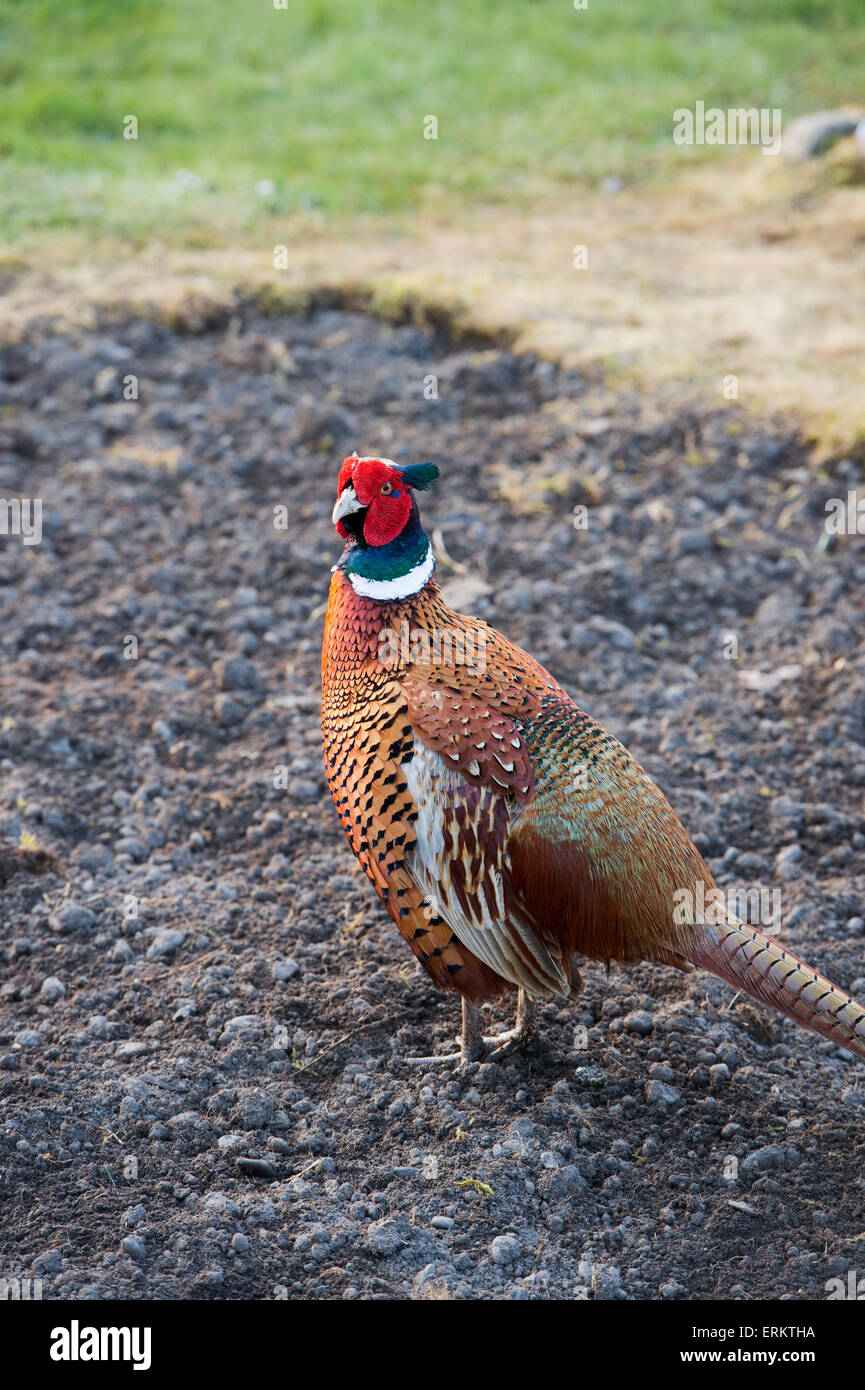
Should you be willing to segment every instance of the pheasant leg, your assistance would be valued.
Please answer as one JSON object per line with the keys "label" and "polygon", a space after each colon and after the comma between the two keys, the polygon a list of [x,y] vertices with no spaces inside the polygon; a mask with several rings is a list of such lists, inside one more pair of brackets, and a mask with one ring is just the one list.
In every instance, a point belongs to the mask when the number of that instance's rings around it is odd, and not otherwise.
{"label": "pheasant leg", "polygon": [[484,1041],[481,1034],[481,1020],[478,1006],[463,998],[462,1003],[462,1023],[460,1039],[460,1051],[455,1053],[418,1057],[408,1057],[403,1060],[413,1065],[467,1064],[483,1057],[485,1052]]}
{"label": "pheasant leg", "polygon": [[515,1025],[512,1029],[494,1036],[484,1037],[482,1041],[493,1046],[493,1050],[490,1054],[490,1060],[496,1060],[524,1047],[534,1037],[536,1022],[536,1010],[534,1002],[523,988],[519,988]]}
{"label": "pheasant leg", "polygon": [[[523,988],[519,988],[516,1019],[514,1028],[498,1035],[483,1038],[484,1043],[493,1045],[493,1050],[489,1055],[490,1060],[501,1058],[525,1046],[534,1037],[536,1030],[536,1004]],[[582,990],[583,982],[575,956],[569,961],[572,998]]]}

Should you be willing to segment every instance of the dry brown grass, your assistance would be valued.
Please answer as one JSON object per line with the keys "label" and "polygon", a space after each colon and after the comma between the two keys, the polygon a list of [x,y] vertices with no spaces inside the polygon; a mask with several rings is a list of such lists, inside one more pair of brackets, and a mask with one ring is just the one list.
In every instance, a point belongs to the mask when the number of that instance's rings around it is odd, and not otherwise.
{"label": "dry brown grass", "polygon": [[[787,412],[829,452],[862,449],[865,438],[865,277],[860,273],[865,236],[865,192],[852,151],[841,148],[831,160],[792,168],[777,159],[744,155],[721,166],[684,173],[667,188],[625,190],[615,196],[583,191],[550,193],[527,217],[506,209],[483,207],[454,216],[384,225],[376,219],[355,221],[347,231],[304,222],[263,224],[253,244],[181,251],[154,244],[136,253],[120,247],[43,244],[21,258],[0,260],[8,284],[0,324],[5,337],[20,335],[35,316],[84,321],[101,308],[125,304],[153,314],[207,319],[215,305],[231,305],[240,289],[281,303],[323,287],[368,294],[386,312],[414,297],[421,303],[442,305],[467,325],[511,335],[515,344],[581,366],[599,364],[617,380],[629,379],[647,393],[659,386],[721,397],[723,378],[734,374],[743,406]],[[272,269],[273,245],[288,244],[288,269]],[[572,269],[573,246],[588,246],[588,269]]]}

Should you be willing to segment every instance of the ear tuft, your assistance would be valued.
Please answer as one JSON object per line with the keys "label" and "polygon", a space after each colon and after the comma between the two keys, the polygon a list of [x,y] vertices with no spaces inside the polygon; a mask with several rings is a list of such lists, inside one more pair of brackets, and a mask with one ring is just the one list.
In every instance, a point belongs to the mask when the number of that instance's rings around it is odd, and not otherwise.
{"label": "ear tuft", "polygon": [[439,468],[430,461],[419,464],[404,466],[401,471],[405,482],[411,487],[418,490],[426,490],[433,481],[439,477]]}

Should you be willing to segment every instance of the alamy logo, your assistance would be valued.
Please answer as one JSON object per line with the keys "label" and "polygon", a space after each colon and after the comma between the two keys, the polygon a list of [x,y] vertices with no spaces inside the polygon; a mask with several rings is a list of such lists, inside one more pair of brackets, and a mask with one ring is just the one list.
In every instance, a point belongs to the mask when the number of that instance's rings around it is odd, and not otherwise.
{"label": "alamy logo", "polygon": [[839,1300],[861,1301],[865,1300],[865,1278],[857,1278],[857,1272],[851,1269],[847,1271],[846,1281],[841,1277],[830,1278],[825,1285],[828,1301]]}
{"label": "alamy logo", "polygon": [[674,891],[673,921],[675,925],[710,926],[724,923],[731,919],[747,922],[776,930],[780,928],[782,917],[780,889],[770,890],[756,887],[749,889],[729,888],[725,894],[715,885],[707,886],[703,881],[696,881],[692,889],[678,889]]}
{"label": "alamy logo", "polygon": [[40,1301],[42,1297],[42,1279],[36,1278],[0,1277],[0,1301]]}
{"label": "alamy logo", "polygon": [[865,493],[860,497],[855,490],[848,490],[846,498],[831,498],[824,504],[827,515],[824,528],[828,535],[849,534],[865,535]]}
{"label": "alamy logo", "polygon": [[781,109],[732,108],[727,110],[712,107],[707,110],[703,101],[697,101],[693,112],[686,108],[679,108],[673,114],[674,125],[673,140],[677,145],[716,145],[761,144],[763,155],[777,155],[781,147]]}
{"label": "alamy logo", "polygon": [[77,1320],[72,1320],[69,1327],[55,1327],[51,1333],[50,1358],[55,1361],[132,1361],[134,1370],[148,1370],[151,1364],[151,1327],[105,1327],[81,1326]]}
{"label": "alamy logo", "polygon": [[33,545],[41,543],[42,535],[42,500],[25,498],[0,499],[0,535],[19,535],[25,545]]}

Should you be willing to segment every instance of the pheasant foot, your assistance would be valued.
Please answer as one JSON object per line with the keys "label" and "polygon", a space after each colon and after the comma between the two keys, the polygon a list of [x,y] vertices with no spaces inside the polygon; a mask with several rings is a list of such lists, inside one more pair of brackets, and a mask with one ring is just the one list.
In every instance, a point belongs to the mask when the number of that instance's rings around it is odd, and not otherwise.
{"label": "pheasant foot", "polygon": [[511,1029],[497,1035],[483,1037],[482,1042],[493,1047],[487,1060],[497,1060],[521,1049],[533,1038],[536,1030],[536,1011],[534,1002],[521,987],[518,993],[518,1001],[515,1026]]}
{"label": "pheasant foot", "polygon": [[477,1005],[462,999],[462,1026],[460,1040],[460,1052],[422,1057],[408,1057],[403,1060],[413,1065],[434,1065],[451,1064],[464,1065],[482,1058],[485,1052],[481,1029],[480,1011]]}

